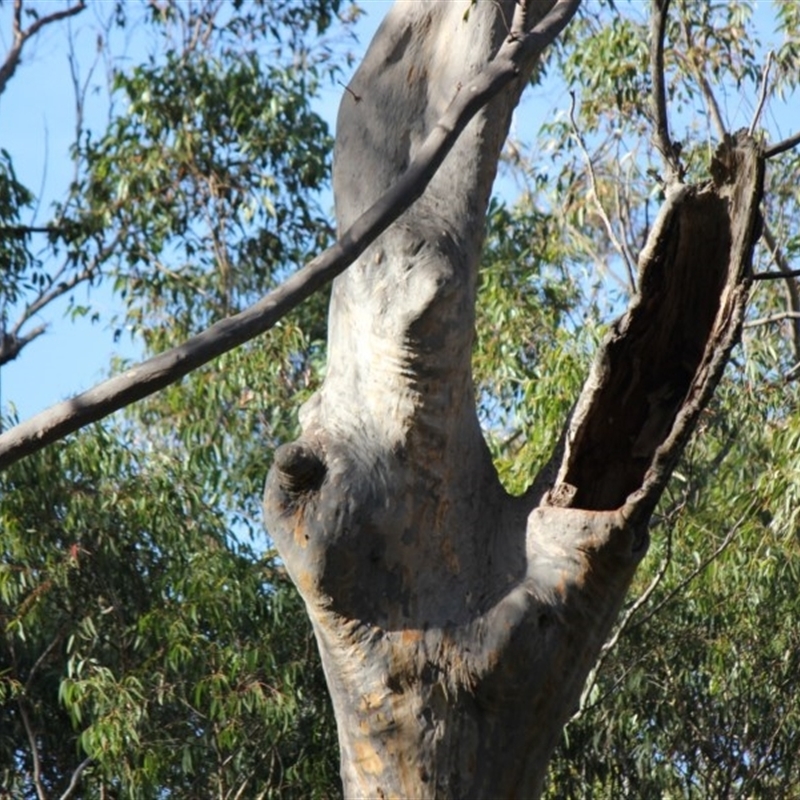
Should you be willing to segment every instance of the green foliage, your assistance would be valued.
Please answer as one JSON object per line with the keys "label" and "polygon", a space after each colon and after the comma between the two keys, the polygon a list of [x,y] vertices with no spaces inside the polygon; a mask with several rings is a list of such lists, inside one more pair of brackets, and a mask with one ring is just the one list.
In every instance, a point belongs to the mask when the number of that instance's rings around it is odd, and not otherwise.
{"label": "green foliage", "polygon": [[560,426],[577,397],[591,350],[591,330],[572,315],[582,298],[580,288],[563,267],[566,246],[562,241],[556,218],[536,208],[535,197],[526,194],[513,208],[493,200],[487,219],[487,240],[483,255],[477,306],[477,338],[473,362],[479,413],[502,480],[511,492],[521,492],[552,451]]}
{"label": "green foliage", "polygon": [[643,116],[649,96],[648,51],[645,25],[629,18],[618,17],[606,21],[598,28],[583,19],[584,31],[575,32],[575,36],[580,38],[581,45],[570,50],[563,64],[563,77],[570,86],[582,86],[582,118],[589,125],[596,125],[601,117],[611,115],[615,117],[621,114]]}
{"label": "green foliage", "polygon": [[[325,340],[324,294],[258,339],[136,407],[114,427],[98,428],[19,464],[0,478],[0,788],[15,797],[35,797],[35,753],[43,792],[58,796],[87,757],[80,797],[329,797],[337,793],[335,734],[316,652],[298,599],[261,535],[257,500],[273,448],[296,433],[296,407],[319,383]],[[800,415],[796,385],[800,335],[787,285],[763,282],[753,290],[751,318],[735,363],[666,493],[616,646],[607,652],[554,758],[549,798],[687,797],[792,797],[800,792],[797,602]],[[329,41],[309,42],[329,30],[340,2],[152,3],[143,8],[152,58],[113,69],[112,118],[102,134],[84,131],[75,146],[77,181],[55,213],[44,267],[31,258],[31,238],[0,236],[2,309],[69,275],[107,276],[124,305],[117,326],[140,332],[149,350],[159,351],[256,298],[329,239],[332,227],[318,205],[329,167],[330,135],[312,107],[319,84],[337,74],[343,56]],[[559,102],[531,142],[515,142],[514,172],[524,187],[521,198],[491,203],[479,290],[474,370],[479,411],[501,478],[510,492],[523,492],[554,447],[607,319],[635,289],[634,263],[661,200],[660,162],[652,147],[645,3],[589,3],[536,78]],[[689,177],[704,177],[718,131],[713,100],[727,128],[750,124],[768,47],[775,53],[763,134],[770,142],[781,138],[771,115],[778,101],[792,98],[798,81],[797,3],[776,3],[774,39],[769,41],[752,2],[681,0],[671,4],[666,65],[672,127]],[[795,266],[800,254],[798,156],[789,152],[771,165],[763,211],[785,263]],[[0,225],[16,226],[33,198],[16,180],[8,153],[0,153]],[[776,254],[758,249],[756,270],[776,269]],[[136,15],[123,3],[116,24],[131,27]],[[573,124],[565,88],[577,94]]]}
{"label": "green foliage", "polygon": [[192,480],[179,455],[164,449],[144,454],[134,431],[96,428],[68,443],[21,462],[0,478],[0,529],[4,534],[0,571],[0,664],[0,786],[13,796],[26,797],[34,793],[31,739],[36,737],[42,785],[52,793],[63,792],[75,768],[87,757],[92,760],[83,777],[81,797],[122,796],[232,796],[291,797],[329,796],[326,787],[335,785],[337,768],[334,733],[313,640],[300,603],[271,553],[259,556],[229,534],[227,521]]}
{"label": "green foliage", "polygon": [[[305,49],[302,37],[312,23],[323,30],[338,3],[327,9],[328,17],[294,5],[266,3],[255,22],[247,15],[253,6],[233,7],[228,19],[219,8],[212,19],[177,5],[171,11],[188,15],[181,23],[182,39],[174,35],[169,25],[155,29],[166,50],[162,57],[114,74],[112,100],[123,109],[100,139],[86,138],[75,152],[86,171],[76,187],[75,216],[97,241],[95,247],[76,241],[82,260],[101,258],[114,273],[114,286],[128,305],[128,321],[152,347],[150,322],[168,315],[173,336],[177,338],[236,311],[263,295],[280,275],[329,242],[331,227],[316,205],[315,195],[328,178],[331,141],[326,125],[310,106],[323,74],[337,74],[328,49],[316,54]],[[265,29],[278,40],[273,50],[259,43],[258,35]],[[194,27],[201,33],[186,41],[185,30]],[[289,46],[279,43],[286,35]]]}
{"label": "green foliage", "polygon": [[800,637],[796,626],[797,580],[800,569],[800,531],[796,518],[785,514],[784,486],[796,487],[799,478],[796,451],[781,447],[799,432],[797,414],[764,426],[763,413],[774,402],[797,409],[797,391],[775,392],[767,398],[742,381],[741,373],[734,373],[725,383],[674,478],[653,530],[654,546],[632,592],[634,599],[657,581],[626,626],[618,644],[605,659],[580,715],[569,725],[551,771],[551,798],[681,797],[791,797],[800,786],[800,712],[795,701],[800,685]]}
{"label": "green foliage", "polygon": [[[322,673],[304,609],[263,535],[258,503],[271,451],[296,433],[295,402],[317,384],[324,336],[324,292],[259,340],[224,357],[135,408],[115,426],[94,429],[6,472],[0,485],[0,791],[15,797],[60,796],[75,777],[79,797],[334,797],[339,793],[335,731]],[[56,208],[47,266],[66,280],[73,276],[107,277],[124,306],[116,325],[140,333],[150,351],[171,347],[190,333],[254,300],[329,239],[332,226],[319,209],[318,194],[329,174],[330,132],[310,106],[322,80],[337,74],[343,56],[334,41],[309,47],[307,36],[324,34],[344,3],[275,2],[148,4],[138,21],[132,4],[120,5],[116,25],[141,24],[156,56],[112,71],[112,114],[105,134],[83,133],[74,150],[78,175],[66,201]],[[9,221],[29,199],[14,182],[8,161]],[[72,313],[91,313],[90,304],[73,302]],[[14,276],[20,299],[26,287]]]}
{"label": "green foliage", "polygon": [[[165,3],[123,2],[95,7],[99,16],[109,16],[98,31],[97,46],[106,58],[110,110],[107,128],[97,133],[82,116],[90,81],[81,79],[77,47],[71,62],[78,110],[78,135],[72,147],[74,178],[46,225],[29,235],[0,236],[0,246],[14,272],[4,273],[0,289],[10,320],[32,325],[30,306],[40,312],[60,295],[70,297],[70,313],[100,319],[91,294],[79,300],[72,290],[81,284],[91,289],[106,280],[122,303],[115,335],[128,330],[152,346],[152,328],[168,324],[177,341],[252,303],[331,239],[332,225],[318,203],[329,172],[332,139],[326,125],[311,106],[322,85],[337,78],[347,56],[341,36],[359,12],[351,2],[268,0],[228,3],[205,0],[190,5],[174,0]],[[21,210],[34,199],[16,182],[8,156],[0,163],[0,225],[17,225]],[[141,64],[111,50],[128,28],[136,30],[140,51],[151,52]]]}
{"label": "green foliage", "polygon": [[28,238],[21,223],[23,210],[31,206],[34,198],[30,191],[17,180],[10,154],[4,149],[0,149],[0,266],[0,321],[5,321],[6,306],[16,302],[23,283],[29,281],[35,284],[41,280],[41,276],[29,271],[36,261],[28,248]]}

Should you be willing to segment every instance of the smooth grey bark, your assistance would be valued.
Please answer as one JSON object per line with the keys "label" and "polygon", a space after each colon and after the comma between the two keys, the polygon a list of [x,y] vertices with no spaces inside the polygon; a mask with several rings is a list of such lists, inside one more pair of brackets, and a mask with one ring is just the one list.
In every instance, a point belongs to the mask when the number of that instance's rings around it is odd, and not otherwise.
{"label": "smooth grey bark", "polygon": [[[649,516],[721,372],[741,325],[763,180],[763,157],[747,137],[724,143],[707,186],[672,188],[640,260],[640,292],[626,315],[613,326],[562,436],[562,444],[522,498],[508,496],[499,482],[478,424],[470,366],[477,270],[486,208],[502,142],[526,77],[524,73],[470,123],[418,202],[402,215],[334,285],[330,309],[328,367],[323,387],[301,410],[302,437],[278,451],[264,491],[266,524],[309,610],[337,717],[345,796],[355,798],[535,798],[541,791],[548,760],[647,547]],[[338,224],[344,229],[401,174],[451,99],[485,65],[520,20],[522,4],[503,2],[398,2],[381,27],[341,103],[337,133],[334,179]],[[551,2],[529,3],[527,28],[547,12]]]}
{"label": "smooth grey bark", "polygon": [[[458,84],[454,95],[434,124],[429,124],[425,139],[415,143],[414,152],[391,181],[343,225],[336,242],[258,302],[236,315],[222,320],[178,346],[157,355],[97,385],[86,392],[57,404],[0,434],[0,470],[75,431],[167,386],[216,357],[267,331],[291,310],[342,272],[394,221],[419,197],[474,114],[521,73],[526,73],[544,48],[553,41],[575,13],[580,0],[558,0],[543,21],[529,29],[524,7],[520,6],[503,44],[488,63],[464,85]],[[3,345],[11,349],[15,342],[0,342],[0,364],[3,356]],[[362,99],[353,93],[354,103]],[[38,328],[27,340],[41,332]]]}

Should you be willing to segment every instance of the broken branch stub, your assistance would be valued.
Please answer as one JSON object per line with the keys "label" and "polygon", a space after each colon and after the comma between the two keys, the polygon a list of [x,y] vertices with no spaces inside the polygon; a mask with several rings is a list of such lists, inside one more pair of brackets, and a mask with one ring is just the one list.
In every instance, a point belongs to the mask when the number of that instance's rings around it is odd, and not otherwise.
{"label": "broken branch stub", "polygon": [[588,509],[611,509],[626,505],[649,517],[700,415],[721,377],[731,349],[739,338],[751,279],[752,251],[760,232],[759,206],[763,190],[764,160],[760,146],[744,131],[722,142],[711,166],[712,180],[701,186],[678,186],[669,194],[640,257],[640,290],[627,313],[612,326],[570,421],[562,465],[556,484],[571,487],[570,506]]}

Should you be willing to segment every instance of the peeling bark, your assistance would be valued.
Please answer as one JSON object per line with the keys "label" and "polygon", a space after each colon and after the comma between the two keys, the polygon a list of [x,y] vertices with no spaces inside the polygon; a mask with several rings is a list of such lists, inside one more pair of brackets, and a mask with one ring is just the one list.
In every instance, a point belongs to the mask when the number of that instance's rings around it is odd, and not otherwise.
{"label": "peeling bark", "polygon": [[[477,269],[486,207],[502,143],[525,75],[470,123],[419,201],[376,241],[334,285],[330,313],[328,370],[322,389],[301,409],[302,438],[278,450],[265,492],[266,524],[306,604],[316,634],[337,718],[346,797],[533,798],[540,794],[548,760],[647,547],[648,518],[694,425],[718,381],[741,324],[763,179],[763,157],[747,137],[725,142],[707,186],[677,188],[669,197],[640,260],[640,293],[609,334],[565,431],[562,447],[522,499],[509,496],[500,485],[478,425],[470,367]],[[507,35],[517,3],[505,2],[473,4],[456,2],[398,3],[386,19],[342,101],[337,134],[334,181],[339,225],[344,229],[401,174],[458,86],[483,67]],[[552,3],[532,4],[530,26]]]}

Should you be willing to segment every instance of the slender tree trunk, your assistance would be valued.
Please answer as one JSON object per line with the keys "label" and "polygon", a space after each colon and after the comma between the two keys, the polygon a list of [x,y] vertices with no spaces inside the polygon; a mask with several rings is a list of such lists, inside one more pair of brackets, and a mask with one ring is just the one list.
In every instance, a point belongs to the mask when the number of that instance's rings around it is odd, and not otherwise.
{"label": "slender tree trunk", "polygon": [[[301,409],[302,437],[277,451],[265,494],[266,523],[308,608],[316,634],[337,718],[345,796],[355,798],[534,798],[540,793],[548,760],[647,547],[648,519],[698,415],[715,387],[742,321],[764,163],[750,140],[726,143],[714,168],[715,183],[672,190],[640,260],[640,293],[609,335],[562,437],[562,444],[522,498],[509,497],[500,485],[478,424],[471,373],[476,277],[486,209],[499,154],[525,74],[469,124],[424,194],[336,283],[331,300],[328,367],[323,388]],[[487,62],[507,35],[516,2],[454,2],[398,2],[384,22],[342,101],[337,131],[334,182],[339,227],[344,230],[404,169],[451,99]],[[527,24],[533,25],[553,3],[531,3]]]}

